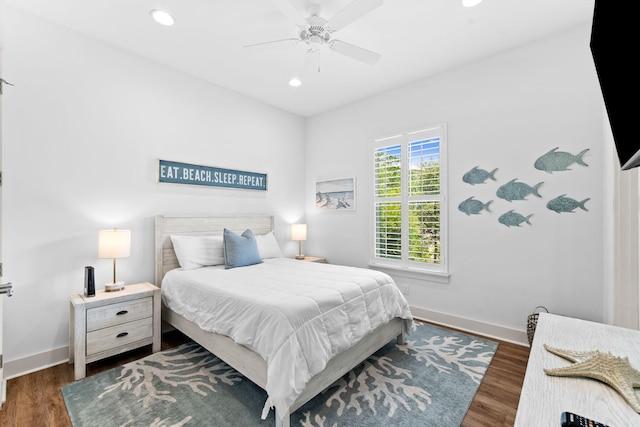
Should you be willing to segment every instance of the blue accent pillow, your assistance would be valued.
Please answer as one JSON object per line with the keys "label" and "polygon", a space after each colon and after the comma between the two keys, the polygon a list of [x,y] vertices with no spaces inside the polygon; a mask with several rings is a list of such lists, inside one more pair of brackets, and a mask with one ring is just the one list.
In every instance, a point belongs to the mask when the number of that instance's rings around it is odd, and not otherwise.
{"label": "blue accent pillow", "polygon": [[241,236],[225,228],[223,234],[223,240],[225,264],[226,269],[251,265],[258,264],[263,262],[259,254],[256,238],[250,229],[245,230]]}

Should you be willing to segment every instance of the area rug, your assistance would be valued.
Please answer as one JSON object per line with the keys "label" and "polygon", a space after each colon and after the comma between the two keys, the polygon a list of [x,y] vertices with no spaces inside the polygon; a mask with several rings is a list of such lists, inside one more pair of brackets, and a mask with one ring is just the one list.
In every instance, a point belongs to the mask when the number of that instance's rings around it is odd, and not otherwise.
{"label": "area rug", "polygon": [[[291,415],[291,425],[304,427],[385,426],[426,426],[455,427],[461,424],[498,346],[495,342],[415,321],[405,345],[398,346],[394,340]],[[264,391],[196,343],[190,342],[64,386],[62,392],[73,427],[148,426],[160,427],[179,426],[273,426],[275,422],[273,409],[266,420],[259,419],[267,395]]]}

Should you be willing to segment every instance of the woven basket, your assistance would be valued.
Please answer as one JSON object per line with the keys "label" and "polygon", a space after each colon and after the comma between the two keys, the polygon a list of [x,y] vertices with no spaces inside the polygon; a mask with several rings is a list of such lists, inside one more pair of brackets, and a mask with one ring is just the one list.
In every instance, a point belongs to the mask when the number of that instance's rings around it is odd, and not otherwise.
{"label": "woven basket", "polygon": [[538,309],[544,309],[548,313],[549,313],[548,309],[543,306],[539,306],[534,309],[534,312],[527,317],[527,333],[529,345],[531,346],[533,341],[534,335],[538,320],[539,314]]}

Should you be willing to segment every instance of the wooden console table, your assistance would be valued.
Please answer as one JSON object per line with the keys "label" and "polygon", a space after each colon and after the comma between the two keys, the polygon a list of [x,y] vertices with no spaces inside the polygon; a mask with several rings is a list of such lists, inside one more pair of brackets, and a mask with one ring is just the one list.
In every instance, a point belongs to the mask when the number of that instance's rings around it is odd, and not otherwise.
{"label": "wooden console table", "polygon": [[567,410],[613,427],[640,426],[640,415],[612,388],[605,384],[592,379],[572,377],[558,377],[546,375],[542,369],[569,366],[571,362],[553,354],[544,349],[543,344],[560,349],[583,351],[598,350],[622,357],[627,356],[633,368],[640,370],[640,331],[628,329],[546,313],[540,313],[532,345],[514,426],[519,427],[529,427],[533,425],[555,427],[560,425],[561,413]]}

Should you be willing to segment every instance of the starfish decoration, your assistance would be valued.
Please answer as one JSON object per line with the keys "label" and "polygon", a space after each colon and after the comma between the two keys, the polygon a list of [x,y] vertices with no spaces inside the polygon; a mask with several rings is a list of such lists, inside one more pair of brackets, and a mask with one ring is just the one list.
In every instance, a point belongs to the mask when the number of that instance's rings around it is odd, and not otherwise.
{"label": "starfish decoration", "polygon": [[545,374],[553,376],[576,377],[585,377],[598,380],[605,383],[617,391],[637,413],[640,413],[640,400],[633,387],[640,387],[640,372],[632,367],[627,357],[621,358],[608,353],[603,353],[599,351],[576,351],[557,349],[544,344],[544,348],[549,352],[575,363],[566,367],[554,369],[544,369]]}

